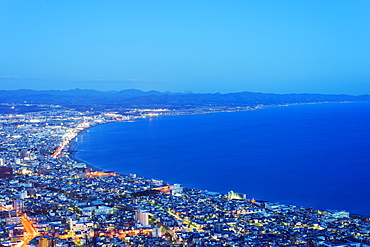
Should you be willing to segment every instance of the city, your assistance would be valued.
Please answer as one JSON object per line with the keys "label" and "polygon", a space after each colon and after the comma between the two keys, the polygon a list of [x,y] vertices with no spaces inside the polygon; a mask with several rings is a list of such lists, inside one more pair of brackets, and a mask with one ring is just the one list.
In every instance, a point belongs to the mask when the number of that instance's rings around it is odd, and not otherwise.
{"label": "city", "polygon": [[[345,211],[318,210],[253,199],[244,194],[231,191],[225,194],[182,187],[180,184],[170,184],[158,179],[140,177],[135,174],[118,174],[113,171],[104,171],[77,160],[73,156],[76,137],[83,131],[100,124],[121,121],[134,121],[139,118],[232,111],[251,110],[259,107],[207,107],[182,110],[160,109],[128,109],[124,112],[112,111],[77,110],[56,105],[32,105],[36,110],[11,113],[7,112],[0,115],[0,207],[0,246],[252,246],[370,246],[370,217],[351,214]],[[24,108],[27,104],[1,104],[2,108]]]}

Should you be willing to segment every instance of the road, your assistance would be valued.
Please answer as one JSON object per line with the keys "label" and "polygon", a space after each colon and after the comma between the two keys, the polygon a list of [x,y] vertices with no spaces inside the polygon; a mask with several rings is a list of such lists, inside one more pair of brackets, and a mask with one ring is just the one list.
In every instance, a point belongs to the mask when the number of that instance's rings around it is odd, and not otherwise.
{"label": "road", "polygon": [[29,242],[36,237],[39,236],[38,230],[37,229],[34,225],[32,221],[30,220],[26,214],[21,214],[22,218],[22,224],[24,228],[25,234],[24,232],[24,236],[22,240],[19,244],[16,245],[16,247],[26,247]]}

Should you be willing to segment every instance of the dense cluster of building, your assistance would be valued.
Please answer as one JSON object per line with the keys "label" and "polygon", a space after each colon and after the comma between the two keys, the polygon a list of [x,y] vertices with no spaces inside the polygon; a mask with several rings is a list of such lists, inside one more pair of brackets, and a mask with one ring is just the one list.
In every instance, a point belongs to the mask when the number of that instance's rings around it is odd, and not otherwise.
{"label": "dense cluster of building", "polygon": [[4,114],[0,116],[0,246],[370,246],[370,223],[368,218],[343,211],[324,211],[249,199],[243,194],[230,191],[227,195],[185,188],[178,184],[168,184],[160,180],[138,177],[134,174],[124,175],[99,170],[77,161],[71,156],[73,140],[80,131],[92,126],[113,121],[125,121],[140,117],[170,114],[164,110],[133,110],[125,115],[112,112],[105,113],[81,112],[57,106],[50,106],[48,110],[21,114]]}

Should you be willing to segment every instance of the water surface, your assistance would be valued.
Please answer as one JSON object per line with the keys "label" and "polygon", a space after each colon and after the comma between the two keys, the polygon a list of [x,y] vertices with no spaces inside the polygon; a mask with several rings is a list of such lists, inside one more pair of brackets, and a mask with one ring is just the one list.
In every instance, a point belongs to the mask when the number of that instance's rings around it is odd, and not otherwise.
{"label": "water surface", "polygon": [[136,122],[113,123],[97,126],[86,132],[79,138],[76,157],[98,167],[124,174],[135,173],[139,176],[162,179],[171,183],[180,183],[188,187],[225,193],[230,190],[246,193],[249,198],[253,198],[303,206],[310,206],[321,209],[343,209],[355,213],[370,214],[370,180],[369,176],[370,146],[370,103],[332,104],[298,105],[283,107],[269,107],[253,111],[165,117],[140,120]]}

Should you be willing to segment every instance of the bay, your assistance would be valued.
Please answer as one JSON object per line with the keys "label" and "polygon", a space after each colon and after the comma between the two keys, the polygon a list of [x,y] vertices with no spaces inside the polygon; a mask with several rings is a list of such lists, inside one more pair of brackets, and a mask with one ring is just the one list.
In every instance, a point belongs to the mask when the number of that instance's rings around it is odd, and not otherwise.
{"label": "bay", "polygon": [[370,103],[333,103],[323,104],[294,105],[285,107],[267,107],[252,111],[164,117],[139,120],[135,122],[124,122],[104,124],[92,128],[82,134],[78,139],[76,157],[94,166],[107,170],[112,170],[122,174],[135,173],[139,176],[161,179],[170,183],[179,183],[186,187],[225,193],[231,190],[247,194],[247,198],[252,198],[321,209],[329,209],[346,210],[352,213],[370,214],[370,180],[369,176],[370,166]]}

